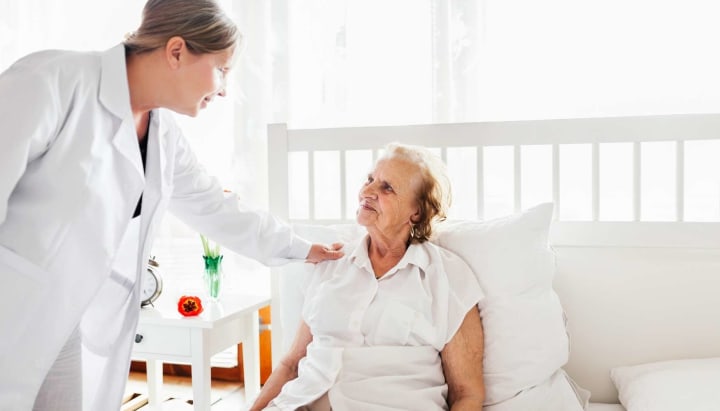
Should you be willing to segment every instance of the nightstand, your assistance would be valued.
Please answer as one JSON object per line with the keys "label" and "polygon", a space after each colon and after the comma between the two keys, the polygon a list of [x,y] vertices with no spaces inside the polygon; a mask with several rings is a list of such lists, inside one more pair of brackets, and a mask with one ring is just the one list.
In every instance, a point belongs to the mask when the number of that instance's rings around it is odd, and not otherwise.
{"label": "nightstand", "polygon": [[210,411],[211,376],[210,371],[210,358],[215,354],[231,346],[242,342],[245,394],[248,399],[254,398],[260,390],[259,327],[258,309],[270,304],[270,297],[226,293],[222,295],[221,302],[203,302],[204,310],[198,317],[183,317],[177,311],[177,302],[172,298],[159,298],[154,307],[142,308],[131,359],[147,361],[147,372],[149,404],[151,408],[160,409],[163,376],[162,367],[163,362],[185,364],[190,364],[192,368],[192,384],[194,410]]}

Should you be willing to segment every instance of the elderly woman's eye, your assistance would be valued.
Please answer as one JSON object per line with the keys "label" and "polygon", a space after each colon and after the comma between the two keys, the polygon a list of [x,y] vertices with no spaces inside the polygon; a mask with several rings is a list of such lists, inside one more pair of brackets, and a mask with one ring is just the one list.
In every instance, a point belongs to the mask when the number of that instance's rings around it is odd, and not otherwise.
{"label": "elderly woman's eye", "polygon": [[390,184],[384,183],[386,184],[382,184],[384,185],[382,186],[384,190],[392,192],[393,191],[394,191],[392,186],[388,185]]}

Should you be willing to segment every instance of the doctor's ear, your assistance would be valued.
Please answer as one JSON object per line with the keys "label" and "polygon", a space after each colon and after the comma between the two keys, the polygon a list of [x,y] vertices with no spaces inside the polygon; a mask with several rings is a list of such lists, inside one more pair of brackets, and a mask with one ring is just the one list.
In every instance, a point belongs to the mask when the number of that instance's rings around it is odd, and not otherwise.
{"label": "doctor's ear", "polygon": [[181,54],[187,50],[185,41],[182,37],[178,36],[174,36],[167,41],[165,49],[165,55],[167,60],[172,68],[176,68],[179,66]]}

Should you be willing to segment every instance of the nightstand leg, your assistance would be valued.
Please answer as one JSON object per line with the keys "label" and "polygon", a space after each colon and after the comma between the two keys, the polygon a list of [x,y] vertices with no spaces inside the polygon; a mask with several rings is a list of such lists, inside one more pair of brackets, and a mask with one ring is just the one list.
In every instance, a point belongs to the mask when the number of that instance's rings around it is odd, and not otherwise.
{"label": "nightstand leg", "polygon": [[203,334],[204,330],[199,329],[192,332],[192,358],[191,362],[192,372],[192,381],[194,410],[199,411],[209,411],[211,404],[211,373],[210,356],[207,348],[204,343]]}
{"label": "nightstand leg", "polygon": [[250,323],[246,325],[250,335],[242,341],[242,349],[244,373],[244,379],[245,395],[247,399],[251,400],[256,397],[260,390],[260,352],[259,345],[259,320],[258,311],[254,311],[248,318]]}
{"label": "nightstand leg", "polygon": [[162,398],[163,372],[163,365],[162,361],[156,360],[147,360],[146,363],[148,390],[148,402],[151,408],[155,409],[159,409]]}

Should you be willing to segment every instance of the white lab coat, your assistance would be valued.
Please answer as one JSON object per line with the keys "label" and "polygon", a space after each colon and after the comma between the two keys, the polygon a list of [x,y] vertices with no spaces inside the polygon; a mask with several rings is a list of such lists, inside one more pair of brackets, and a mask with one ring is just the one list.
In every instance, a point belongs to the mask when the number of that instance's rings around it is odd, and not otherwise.
{"label": "white lab coat", "polygon": [[[305,258],[311,245],[293,234],[289,227],[265,213],[240,209],[236,199],[225,196],[217,180],[205,174],[170,115],[162,110],[152,111],[147,154],[147,170],[143,171],[133,119],[131,114],[123,45],[101,53],[45,51],[21,59],[0,76],[0,293],[0,410],[30,410],[44,377],[66,340],[79,325],[93,298],[110,279],[111,268],[118,263],[118,251],[141,193],[143,197],[135,271],[143,270],[159,217],[168,209],[183,221],[232,250],[270,264],[282,262],[284,258]],[[107,392],[123,392],[131,347],[139,309],[135,277],[115,302],[131,302],[133,309],[117,313],[119,346],[107,345],[105,360],[115,363],[116,371],[91,382]],[[96,329],[83,323],[83,341],[102,334],[106,327],[99,323]],[[118,400],[108,397],[109,404],[95,409],[116,409]]]}

